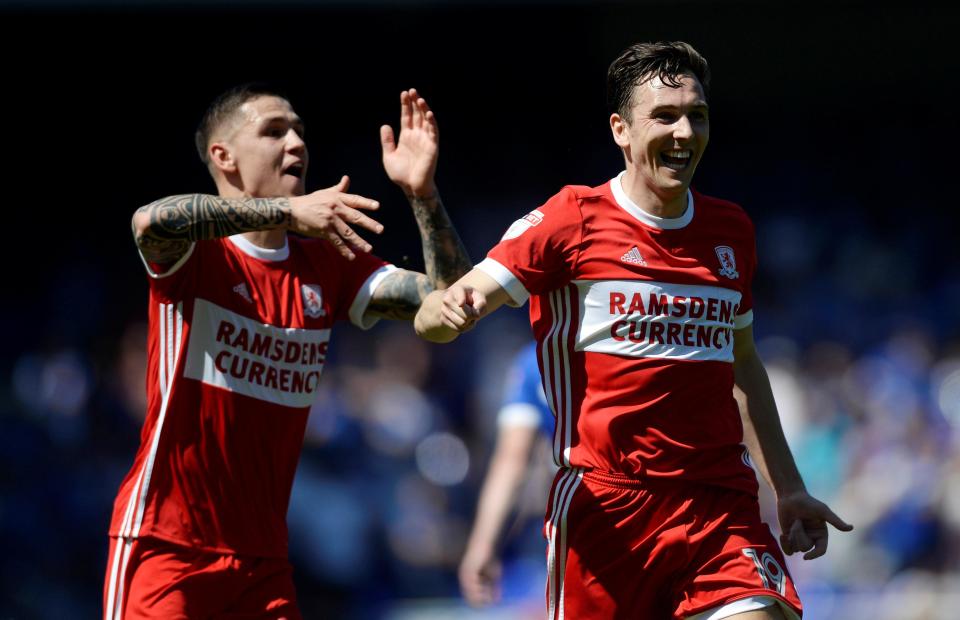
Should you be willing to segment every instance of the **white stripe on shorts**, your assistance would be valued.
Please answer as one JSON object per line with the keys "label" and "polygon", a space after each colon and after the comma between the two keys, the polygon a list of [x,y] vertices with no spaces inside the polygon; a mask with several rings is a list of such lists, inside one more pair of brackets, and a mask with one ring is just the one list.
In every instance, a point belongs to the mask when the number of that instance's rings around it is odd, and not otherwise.
{"label": "white stripe on shorts", "polygon": [[576,489],[582,480],[584,470],[580,468],[572,468],[563,473],[556,485],[549,516],[547,522],[548,553],[547,558],[547,577],[548,619],[553,620],[562,620],[564,616],[564,580],[567,551],[566,547],[567,533],[566,521],[568,511]]}

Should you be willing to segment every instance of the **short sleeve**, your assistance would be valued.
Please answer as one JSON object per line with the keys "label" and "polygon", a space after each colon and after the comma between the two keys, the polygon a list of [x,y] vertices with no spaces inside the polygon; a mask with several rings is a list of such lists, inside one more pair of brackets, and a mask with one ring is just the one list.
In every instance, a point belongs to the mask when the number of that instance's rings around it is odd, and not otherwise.
{"label": "short sleeve", "polygon": [[348,314],[351,323],[365,330],[370,328],[379,321],[379,317],[365,314],[374,293],[388,275],[398,269],[393,265],[384,263],[373,271],[366,279],[354,295]]}
{"label": "short sleeve", "polygon": [[179,300],[193,295],[197,272],[203,270],[202,264],[210,262],[210,254],[222,251],[218,246],[219,240],[207,240],[191,243],[186,253],[172,264],[158,264],[147,261],[138,248],[138,255],[145,266],[149,287],[153,295],[162,300]]}
{"label": "short sleeve", "polygon": [[553,429],[553,417],[547,406],[536,355],[535,343],[531,343],[516,356],[508,372],[503,402],[498,414],[498,426],[520,426],[533,428],[540,427],[548,434]]}
{"label": "short sleeve", "polygon": [[365,316],[368,305],[376,289],[390,273],[397,269],[393,265],[372,254],[356,251],[354,260],[348,260],[328,246],[328,259],[340,273],[340,287],[335,320],[348,320],[358,327],[368,329],[378,322],[378,317]]}
{"label": "short sleeve", "polygon": [[515,305],[522,305],[530,294],[540,294],[560,287],[570,280],[578,255],[582,234],[582,218],[578,199],[573,189],[567,186],[543,205],[515,221],[507,230],[500,241],[476,267],[492,277],[507,291]]}
{"label": "short sleeve", "polygon": [[138,247],[138,255],[143,263],[149,277],[156,280],[170,277],[179,272],[181,268],[191,257],[196,247],[195,241],[189,247],[185,254],[176,261],[169,265],[151,262],[145,258]]}

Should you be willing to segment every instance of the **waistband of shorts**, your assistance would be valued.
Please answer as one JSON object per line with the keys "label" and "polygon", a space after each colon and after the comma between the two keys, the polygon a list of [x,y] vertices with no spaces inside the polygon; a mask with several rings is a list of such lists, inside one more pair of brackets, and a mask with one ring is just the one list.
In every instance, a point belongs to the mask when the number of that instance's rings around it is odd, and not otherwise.
{"label": "waistband of shorts", "polygon": [[613,487],[636,489],[649,488],[652,486],[658,486],[655,482],[651,484],[651,480],[628,476],[622,473],[595,469],[585,469],[582,477],[586,480]]}

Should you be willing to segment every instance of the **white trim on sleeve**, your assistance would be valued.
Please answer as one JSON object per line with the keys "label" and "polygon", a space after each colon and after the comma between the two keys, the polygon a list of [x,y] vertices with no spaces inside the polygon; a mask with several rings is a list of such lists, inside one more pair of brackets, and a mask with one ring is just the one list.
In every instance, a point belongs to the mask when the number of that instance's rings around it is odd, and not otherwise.
{"label": "white trim on sleeve", "polygon": [[391,264],[386,264],[375,270],[358,290],[349,310],[349,320],[358,327],[365,330],[370,328],[378,322],[380,317],[365,314],[374,293],[387,276],[393,272],[397,271],[397,267]]}
{"label": "white trim on sleeve", "polygon": [[753,311],[752,309],[743,314],[737,315],[734,318],[734,323],[733,328],[736,330],[745,328],[749,326],[753,323]]}
{"label": "white trim on sleeve", "polygon": [[143,263],[149,276],[154,279],[161,279],[169,276],[176,272],[190,257],[195,247],[195,243],[191,242],[190,246],[183,256],[174,263],[169,269],[162,273],[156,273],[150,266],[138,247],[138,255]]}
{"label": "white trim on sleeve", "polygon": [[540,426],[540,413],[537,407],[527,403],[517,402],[505,405],[499,411],[497,417],[497,428],[512,427],[535,428]]}
{"label": "white trim on sleeve", "polygon": [[520,307],[527,301],[530,295],[528,291],[512,272],[500,263],[495,260],[487,257],[473,268],[478,269],[493,278],[507,293],[510,297],[513,303],[507,304],[516,307]]}

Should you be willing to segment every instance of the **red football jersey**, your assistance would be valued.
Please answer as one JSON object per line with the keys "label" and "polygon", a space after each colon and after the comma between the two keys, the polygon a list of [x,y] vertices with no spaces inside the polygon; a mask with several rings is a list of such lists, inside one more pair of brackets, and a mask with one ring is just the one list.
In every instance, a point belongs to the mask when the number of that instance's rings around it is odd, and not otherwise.
{"label": "red football jersey", "polygon": [[333,322],[346,319],[366,329],[376,321],[362,317],[374,290],[394,267],[371,255],[359,253],[354,261],[347,261],[326,241],[288,236],[286,247],[274,250],[260,248],[240,236],[195,243],[187,255],[160,275],[148,264],[150,291],[147,385],[148,408],[137,455],[115,501],[110,536],[150,536],[206,550],[264,557],[287,557],[286,512],[309,411],[326,358]]}
{"label": "red football jersey", "polygon": [[664,219],[648,214],[630,200],[621,187],[621,175],[598,188],[567,186],[542,206],[514,223],[478,267],[499,282],[519,306],[528,298],[545,391],[557,419],[553,454],[559,466],[596,468],[637,477],[678,478],[757,492],[756,475],[747,463],[738,409],[733,396],[733,331],[752,323],[751,281],[755,270],[754,228],[744,211],[736,205],[690,191],[687,208],[680,218]]}

